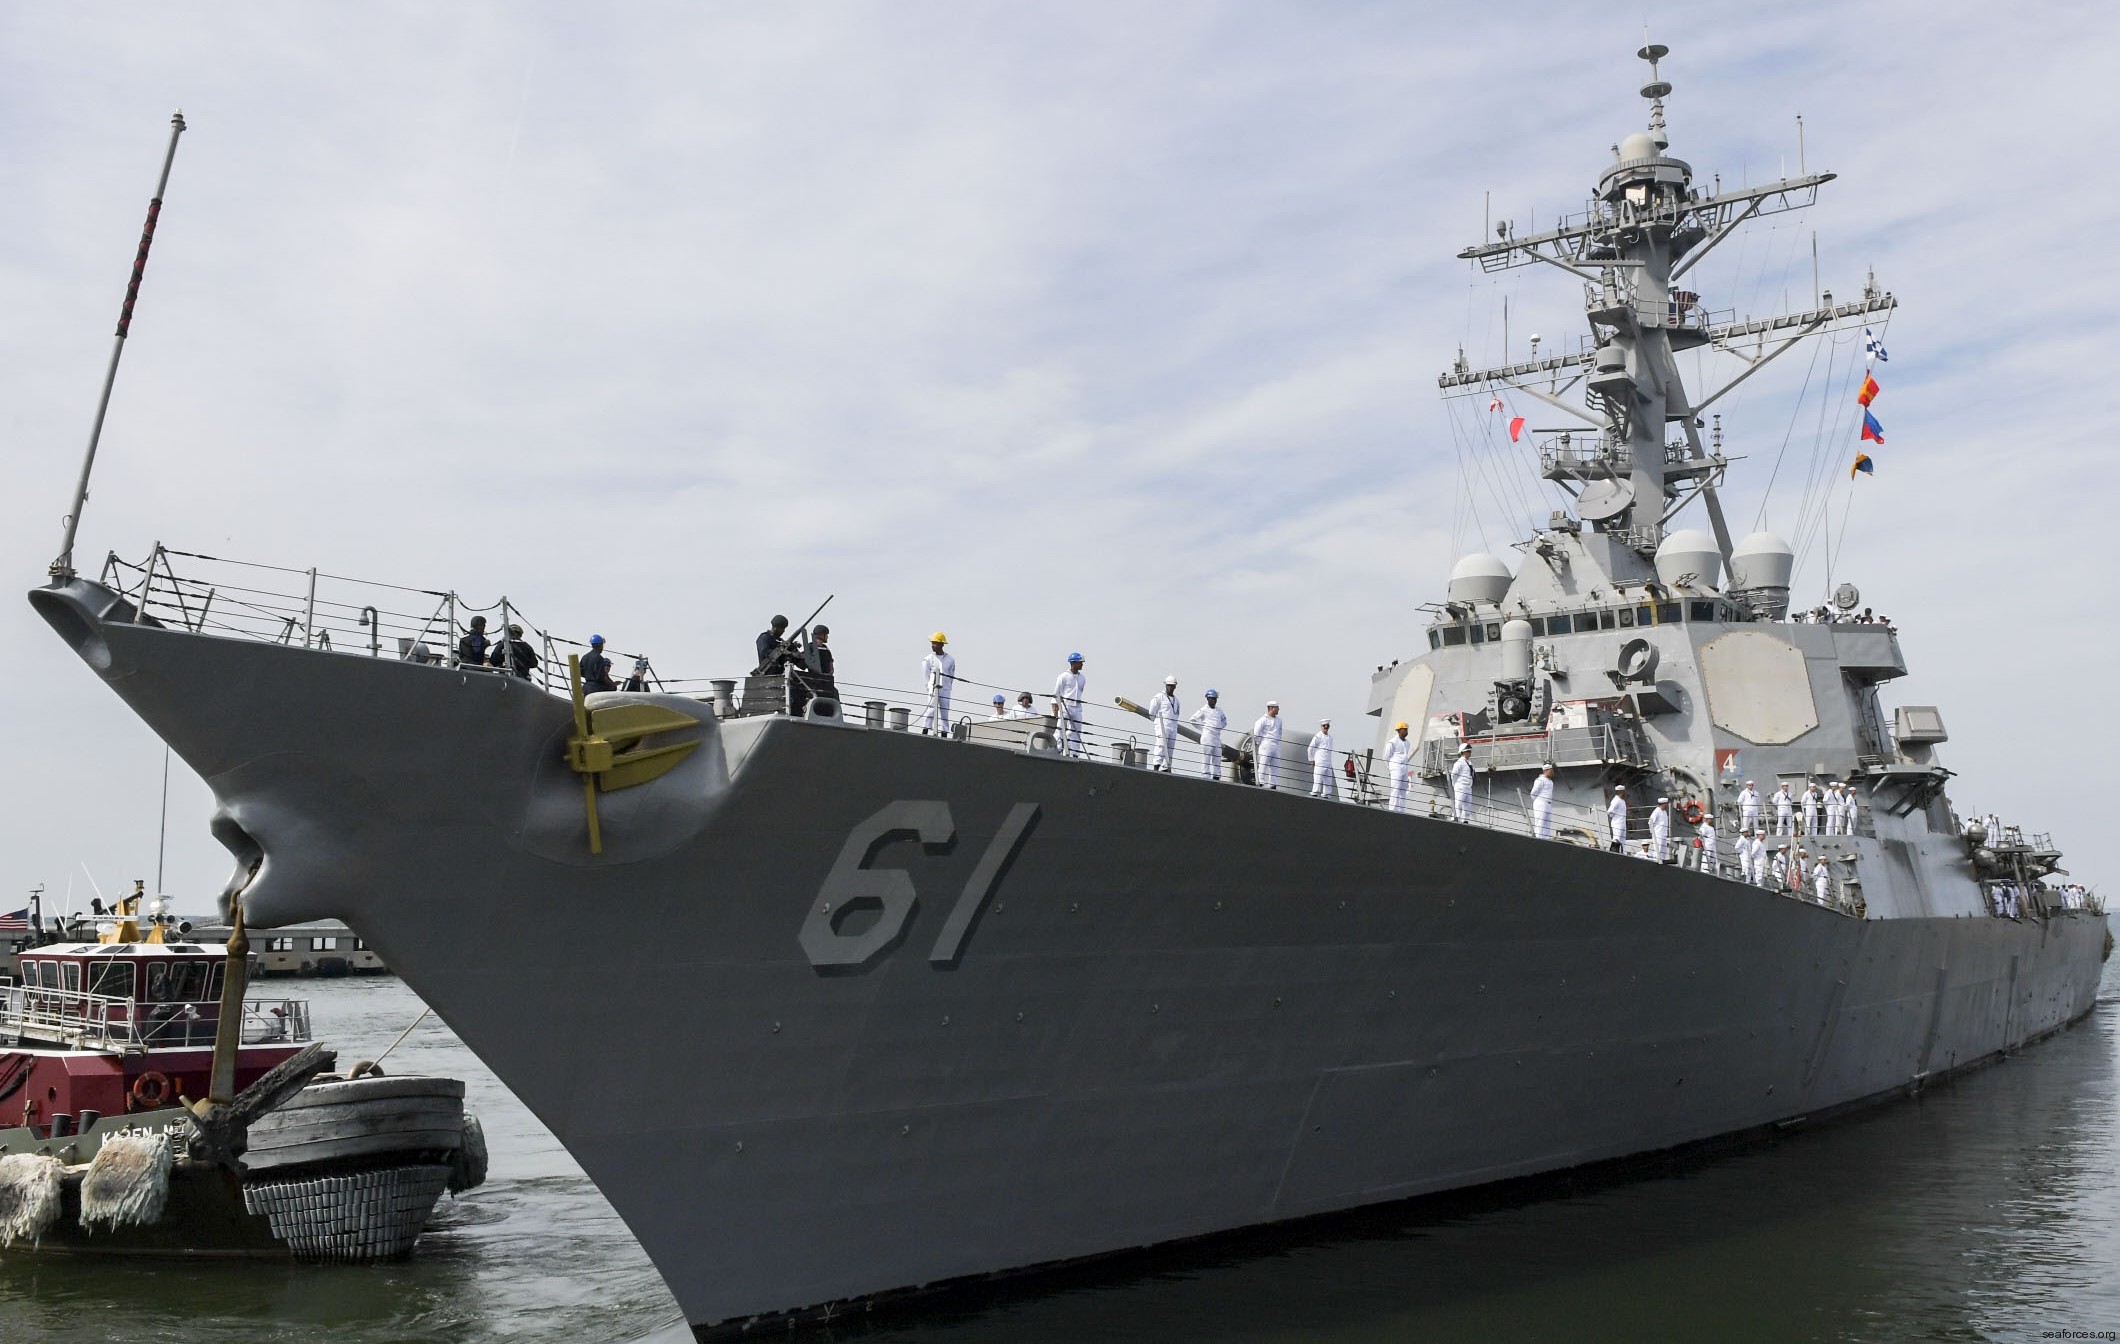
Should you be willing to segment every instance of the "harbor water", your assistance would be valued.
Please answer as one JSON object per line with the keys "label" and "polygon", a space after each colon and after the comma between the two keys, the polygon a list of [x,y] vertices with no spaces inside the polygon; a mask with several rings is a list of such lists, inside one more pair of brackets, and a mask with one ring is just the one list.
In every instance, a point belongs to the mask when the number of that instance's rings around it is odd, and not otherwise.
{"label": "harbor water", "polygon": [[[931,1304],[914,1316],[832,1325],[825,1338],[982,1341],[1209,1340],[1339,1342],[1422,1340],[2034,1340],[2120,1333],[2120,986],[2109,968],[2096,1013],[2072,1030],[1921,1096],[1740,1148],[1382,1210],[1335,1221],[1114,1260]],[[0,1341],[310,1341],[619,1341],[688,1339],[673,1302],[626,1228],[547,1131],[431,1017],[392,1053],[386,1068],[461,1076],[490,1141],[489,1184],[443,1205],[411,1261],[365,1267],[0,1256]],[[286,985],[310,1000],[317,1030],[347,1062],[379,1052],[420,1013],[419,1001],[394,977]]]}

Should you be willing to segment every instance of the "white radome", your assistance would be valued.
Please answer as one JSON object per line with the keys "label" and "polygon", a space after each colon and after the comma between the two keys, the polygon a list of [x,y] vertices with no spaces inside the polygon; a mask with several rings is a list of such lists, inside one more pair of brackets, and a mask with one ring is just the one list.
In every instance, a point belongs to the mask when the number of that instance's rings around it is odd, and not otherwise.
{"label": "white radome", "polygon": [[1498,603],[1507,594],[1512,580],[1511,571],[1503,560],[1489,553],[1480,552],[1465,556],[1452,568],[1447,587],[1448,595],[1452,601]]}

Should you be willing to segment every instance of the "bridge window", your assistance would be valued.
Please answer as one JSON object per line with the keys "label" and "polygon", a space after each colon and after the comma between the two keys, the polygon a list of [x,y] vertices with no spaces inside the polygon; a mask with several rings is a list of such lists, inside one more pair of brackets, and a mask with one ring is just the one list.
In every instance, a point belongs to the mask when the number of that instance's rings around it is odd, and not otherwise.
{"label": "bridge window", "polygon": [[1547,618],[1546,625],[1546,632],[1550,635],[1558,635],[1570,633],[1572,628],[1571,616],[1563,614]]}
{"label": "bridge window", "polygon": [[1439,649],[1442,645],[1442,632],[1437,629],[1431,628],[1428,633],[1431,649]]}
{"label": "bridge window", "polygon": [[1533,616],[1527,619],[1534,636],[1544,636],[1547,632],[1545,618]]}
{"label": "bridge window", "polygon": [[1441,632],[1443,646],[1463,646],[1467,641],[1466,629],[1461,626],[1445,627]]}
{"label": "bridge window", "polygon": [[93,994],[129,1000],[135,997],[135,983],[134,968],[131,964],[112,960],[100,962],[93,967],[90,991]]}
{"label": "bridge window", "polygon": [[1475,623],[1469,629],[1470,643],[1475,646],[1484,643],[1486,636],[1484,625]]}
{"label": "bridge window", "polygon": [[61,963],[62,988],[69,992],[79,992],[81,988],[81,966],[78,962],[68,961]]}
{"label": "bridge window", "polygon": [[171,999],[175,1001],[197,1001],[205,998],[206,979],[209,968],[204,962],[197,961],[177,962],[171,969]]}
{"label": "bridge window", "polygon": [[1716,604],[1712,601],[1695,601],[1690,604],[1690,619],[1694,621],[1714,621],[1718,619]]}
{"label": "bridge window", "polygon": [[[1597,613],[1597,628],[1607,630],[1613,629],[1615,625],[1615,613],[1609,609]],[[1579,621],[1578,628],[1586,628]]]}

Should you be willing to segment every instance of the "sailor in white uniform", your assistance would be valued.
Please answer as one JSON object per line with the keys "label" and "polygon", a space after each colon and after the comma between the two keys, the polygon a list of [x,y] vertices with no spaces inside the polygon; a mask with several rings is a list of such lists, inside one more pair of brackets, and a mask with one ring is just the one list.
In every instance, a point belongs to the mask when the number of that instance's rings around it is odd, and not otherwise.
{"label": "sailor in white uniform", "polygon": [[1542,840],[1551,839],[1553,830],[1554,780],[1554,765],[1546,764],[1530,789],[1532,829],[1534,838]]}
{"label": "sailor in white uniform", "polygon": [[1078,651],[1068,655],[1069,669],[1058,676],[1053,695],[1059,707],[1058,735],[1066,753],[1078,756],[1082,754],[1083,705],[1086,692],[1086,678],[1083,673],[1084,658]]}
{"label": "sailor in white uniform", "polygon": [[1761,798],[1752,781],[1748,779],[1738,799],[1740,811],[1740,828],[1746,832],[1758,828],[1761,808]]}
{"label": "sailor in white uniform", "polygon": [[1830,874],[1826,861],[1821,857],[1812,869],[1811,875],[1815,899],[1820,905],[1829,904]]}
{"label": "sailor in white uniform", "polygon": [[1006,699],[1004,695],[997,693],[991,697],[991,710],[990,719],[1001,720],[1008,717]]}
{"label": "sailor in white uniform", "polygon": [[1252,727],[1255,781],[1258,786],[1273,789],[1278,788],[1278,768],[1284,724],[1279,715],[1278,701],[1268,700],[1265,712]]}
{"label": "sailor in white uniform", "polygon": [[1801,797],[1801,805],[1803,824],[1802,835],[1813,836],[1820,834],[1822,803],[1823,797],[1815,781],[1809,784]]}
{"label": "sailor in white uniform", "polygon": [[1016,704],[1010,711],[1009,717],[1013,719],[1027,719],[1036,717],[1033,694],[1026,690],[1019,694]]}
{"label": "sailor in white uniform", "polygon": [[1393,735],[1387,742],[1385,757],[1389,787],[1389,810],[1398,813],[1404,812],[1411,770],[1411,745],[1409,737],[1409,725],[1403,720],[1394,725]]}
{"label": "sailor in white uniform", "polygon": [[1649,858],[1660,864],[1668,861],[1670,850],[1670,829],[1671,821],[1668,797],[1660,797],[1649,817]]}
{"label": "sailor in white uniform", "polygon": [[1793,834],[1794,799],[1785,780],[1771,798],[1775,811],[1774,834],[1786,836]]}
{"label": "sailor in white uniform", "polygon": [[1177,724],[1182,711],[1177,691],[1177,678],[1173,675],[1166,677],[1162,692],[1151,701],[1149,709],[1154,737],[1150,766],[1152,770],[1170,772],[1174,764]]}
{"label": "sailor in white uniform", "polygon": [[1218,708],[1218,692],[1212,687],[1205,692],[1205,704],[1190,715],[1190,721],[1199,731],[1203,765],[1202,773],[1204,778],[1217,781],[1221,776],[1222,757],[1221,736],[1227,725],[1227,714]]}
{"label": "sailor in white uniform", "polygon": [[1455,821],[1467,824],[1471,819],[1474,772],[1471,762],[1471,744],[1462,744],[1458,755],[1449,772]]}
{"label": "sailor in white uniform", "polygon": [[1615,785],[1607,809],[1611,851],[1617,853],[1623,852],[1628,830],[1628,808],[1624,785]]}
{"label": "sailor in white uniform", "polygon": [[1715,876],[1721,876],[1718,834],[1713,812],[1706,811],[1697,827],[1699,845],[1698,866],[1700,871]]}
{"label": "sailor in white uniform", "polygon": [[949,728],[950,697],[956,677],[954,657],[946,651],[947,636],[939,629],[931,637],[931,652],[922,661],[922,678],[925,697],[925,707],[919,723],[919,732],[947,735]]}
{"label": "sailor in white uniform", "polygon": [[1309,758],[1312,764],[1312,778],[1311,797],[1335,799],[1339,797],[1333,762],[1334,743],[1330,733],[1330,720],[1321,720],[1319,729],[1308,744]]}

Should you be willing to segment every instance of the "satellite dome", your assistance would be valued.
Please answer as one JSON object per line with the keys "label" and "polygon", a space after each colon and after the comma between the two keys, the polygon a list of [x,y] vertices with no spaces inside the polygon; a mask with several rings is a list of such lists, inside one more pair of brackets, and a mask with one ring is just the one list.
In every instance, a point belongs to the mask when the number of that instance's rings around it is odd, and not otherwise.
{"label": "satellite dome", "polygon": [[1721,571],[1721,555],[1713,538],[1703,530],[1687,529],[1671,533],[1658,547],[1655,556],[1655,567],[1660,581],[1670,587],[1688,587],[1699,590],[1713,589],[1718,585]]}
{"label": "satellite dome", "polygon": [[1659,157],[1659,149],[1654,139],[1647,133],[1637,132],[1626,137],[1620,142],[1618,159],[1622,162]]}
{"label": "satellite dome", "polygon": [[1748,535],[1732,549],[1732,590],[1749,590],[1767,588],[1787,589],[1793,570],[1795,555],[1788,542],[1774,533],[1762,531]]}
{"label": "satellite dome", "polygon": [[1787,609],[1789,585],[1795,558],[1790,544],[1776,534],[1762,531],[1748,535],[1732,549],[1730,590],[1745,594],[1753,608],[1761,614],[1778,619]]}
{"label": "satellite dome", "polygon": [[1492,554],[1482,552],[1465,556],[1452,569],[1447,588],[1449,597],[1452,601],[1499,603],[1508,591],[1512,580],[1511,572],[1505,562]]}

